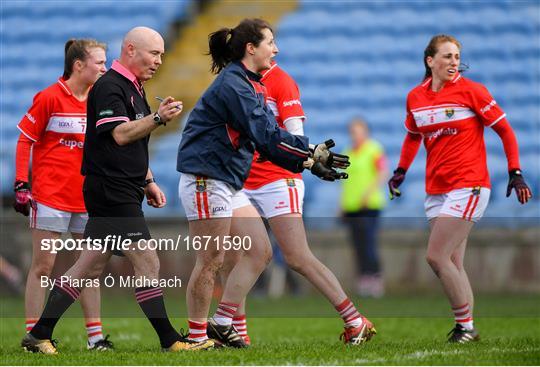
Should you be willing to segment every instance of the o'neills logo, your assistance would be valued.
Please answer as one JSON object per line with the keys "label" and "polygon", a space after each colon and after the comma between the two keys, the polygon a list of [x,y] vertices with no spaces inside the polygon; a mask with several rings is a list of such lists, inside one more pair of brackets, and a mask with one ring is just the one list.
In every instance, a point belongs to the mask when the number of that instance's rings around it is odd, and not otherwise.
{"label": "o'neills logo", "polygon": [[30,120],[34,125],[36,121],[34,117],[28,112],[24,115],[28,118],[29,122]]}
{"label": "o'neills logo", "polygon": [[277,205],[273,208],[278,209],[287,208],[288,206],[286,202],[284,201],[279,201],[278,203],[277,201]]}
{"label": "o'neills logo", "polygon": [[445,109],[445,114],[447,118],[450,118],[454,115],[455,111],[453,108],[449,108]]}

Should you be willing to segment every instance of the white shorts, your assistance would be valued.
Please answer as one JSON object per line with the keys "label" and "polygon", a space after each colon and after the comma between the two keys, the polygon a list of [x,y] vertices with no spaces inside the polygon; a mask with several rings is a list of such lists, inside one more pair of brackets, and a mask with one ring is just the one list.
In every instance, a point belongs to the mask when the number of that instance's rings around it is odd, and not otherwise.
{"label": "white shorts", "polygon": [[241,195],[239,190],[235,190],[231,185],[222,181],[186,173],[182,173],[179,184],[179,196],[189,221],[216,218],[221,218],[232,217],[233,205],[234,198]]}
{"label": "white shorts", "polygon": [[88,213],[77,213],[59,210],[45,205],[38,202],[36,202],[36,209],[30,209],[30,228],[50,231],[62,233],[67,233],[67,232],[83,234],[88,220]]}
{"label": "white shorts", "polygon": [[427,195],[424,206],[427,218],[432,219],[442,214],[464,219],[468,221],[477,222],[483,215],[488,203],[490,195],[490,189],[482,187],[477,187],[473,188],[469,188],[457,189],[445,194],[435,195]]}
{"label": "white shorts", "polygon": [[302,214],[305,188],[304,183],[301,179],[280,179],[253,190],[244,189],[240,190],[245,194],[245,198],[240,198],[233,203],[233,209],[251,204],[257,209],[262,218],[271,218],[281,215],[295,213]]}

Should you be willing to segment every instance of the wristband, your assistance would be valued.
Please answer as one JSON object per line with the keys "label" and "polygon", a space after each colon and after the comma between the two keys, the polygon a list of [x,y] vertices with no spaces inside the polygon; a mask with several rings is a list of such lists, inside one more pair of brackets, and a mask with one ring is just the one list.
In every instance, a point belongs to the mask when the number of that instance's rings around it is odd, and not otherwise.
{"label": "wristband", "polygon": [[30,186],[28,182],[16,180],[14,184],[14,190],[15,192],[23,190],[30,190]]}

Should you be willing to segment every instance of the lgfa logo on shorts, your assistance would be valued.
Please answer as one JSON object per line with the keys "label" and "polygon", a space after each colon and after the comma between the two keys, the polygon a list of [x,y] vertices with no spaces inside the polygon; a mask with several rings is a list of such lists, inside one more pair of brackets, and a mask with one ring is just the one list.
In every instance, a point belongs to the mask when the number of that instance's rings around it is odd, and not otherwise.
{"label": "lgfa logo on shorts", "polygon": [[226,211],[227,208],[224,206],[216,206],[212,208],[212,213],[214,214],[218,212],[222,212]]}

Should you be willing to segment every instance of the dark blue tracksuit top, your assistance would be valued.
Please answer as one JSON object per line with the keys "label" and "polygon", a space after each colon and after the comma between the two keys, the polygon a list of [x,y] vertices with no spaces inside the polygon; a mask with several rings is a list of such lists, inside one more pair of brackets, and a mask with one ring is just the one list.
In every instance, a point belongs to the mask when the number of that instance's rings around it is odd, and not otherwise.
{"label": "dark blue tracksuit top", "polygon": [[250,170],[255,149],[272,162],[292,172],[299,172],[303,170],[302,163],[309,156],[308,138],[304,136],[295,136],[279,128],[274,116],[265,103],[264,87],[260,82],[261,76],[246,69],[241,62],[232,62],[223,69],[198,101],[187,122],[179,146],[177,160],[177,171],[203,176],[226,182],[238,190],[242,188]]}

